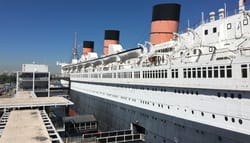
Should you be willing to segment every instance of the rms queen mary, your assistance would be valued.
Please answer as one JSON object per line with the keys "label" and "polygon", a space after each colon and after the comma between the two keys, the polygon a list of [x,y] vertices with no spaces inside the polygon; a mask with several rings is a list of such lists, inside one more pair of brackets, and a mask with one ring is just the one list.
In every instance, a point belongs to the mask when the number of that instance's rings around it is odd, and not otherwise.
{"label": "rms queen mary", "polygon": [[239,6],[237,12],[233,15],[227,15],[225,9],[219,9],[218,14],[214,12],[209,13],[209,21],[202,20],[199,26],[192,28],[188,28],[185,33],[178,33],[178,27],[181,4],[161,4],[153,6],[153,12],[150,37],[150,41],[143,44],[138,44],[137,48],[126,50],[119,43],[119,31],[115,30],[106,30],[103,51],[104,55],[100,57],[93,51],[94,45],[93,41],[83,41],[83,53],[80,59],[76,59],[76,48],[74,51],[74,57],[71,64],[65,64],[61,66],[62,74],[70,76],[71,90],[71,98],[75,105],[70,111],[72,113],[76,112],[80,114],[91,113],[95,115],[102,130],[119,129],[128,127],[131,122],[137,124],[145,129],[146,133],[146,142],[157,143],[250,143],[250,11],[245,10],[244,0],[239,0]]}

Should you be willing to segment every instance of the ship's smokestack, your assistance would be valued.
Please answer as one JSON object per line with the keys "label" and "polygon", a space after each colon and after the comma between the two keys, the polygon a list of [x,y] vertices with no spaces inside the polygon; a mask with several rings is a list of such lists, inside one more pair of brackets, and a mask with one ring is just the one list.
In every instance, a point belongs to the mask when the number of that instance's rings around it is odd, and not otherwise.
{"label": "ship's smokestack", "polygon": [[82,54],[86,57],[87,56],[89,52],[93,52],[94,44],[94,42],[92,41],[83,41],[83,47]]}
{"label": "ship's smokestack", "polygon": [[158,4],[160,5],[155,5],[153,8],[152,21],[151,26],[150,41],[154,46],[154,44],[158,44],[169,41],[173,36],[173,32],[178,32],[178,28],[180,12],[180,4]]}
{"label": "ship's smokestack", "polygon": [[104,56],[108,55],[109,51],[108,48],[109,44],[119,44],[119,33],[121,33],[117,30],[105,30],[104,43],[104,47],[103,52]]}

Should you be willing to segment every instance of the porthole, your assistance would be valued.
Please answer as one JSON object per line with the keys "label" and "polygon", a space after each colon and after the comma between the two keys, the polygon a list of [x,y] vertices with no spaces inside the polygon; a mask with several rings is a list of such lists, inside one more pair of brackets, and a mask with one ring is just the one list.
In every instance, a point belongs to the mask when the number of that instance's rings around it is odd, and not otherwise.
{"label": "porthole", "polygon": [[215,119],[215,115],[213,114],[212,113],[212,118]]}
{"label": "porthole", "polygon": [[193,91],[191,91],[191,94],[193,94]]}
{"label": "porthole", "polygon": [[201,112],[201,115],[204,116],[204,114],[205,113]]}
{"label": "porthole", "polygon": [[225,121],[228,121],[228,117],[226,115],[225,117]]}
{"label": "porthole", "polygon": [[239,119],[239,124],[242,124],[243,123],[242,119]]}
{"label": "porthole", "polygon": [[220,136],[218,136],[218,140],[221,141],[222,141],[222,137]]}
{"label": "porthole", "polygon": [[234,124],[235,120],[235,119],[233,118],[231,119]]}
{"label": "porthole", "polygon": [[191,111],[193,115],[194,113],[193,109],[192,111]]}
{"label": "porthole", "polygon": [[168,104],[168,109],[170,109],[170,106]]}

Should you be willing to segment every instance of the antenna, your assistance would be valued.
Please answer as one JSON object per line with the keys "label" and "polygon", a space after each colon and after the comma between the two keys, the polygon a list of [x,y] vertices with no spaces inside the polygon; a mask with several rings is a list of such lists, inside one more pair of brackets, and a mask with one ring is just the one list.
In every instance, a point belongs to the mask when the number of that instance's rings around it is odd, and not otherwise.
{"label": "antenna", "polygon": [[204,12],[201,12],[201,17],[202,19],[201,24],[202,24],[206,23],[204,21]]}

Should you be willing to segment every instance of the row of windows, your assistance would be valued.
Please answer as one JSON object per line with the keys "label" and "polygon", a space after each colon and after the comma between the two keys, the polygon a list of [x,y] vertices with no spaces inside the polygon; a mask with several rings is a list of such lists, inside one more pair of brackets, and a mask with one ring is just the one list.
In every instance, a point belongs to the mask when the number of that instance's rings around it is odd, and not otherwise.
{"label": "row of windows", "polygon": [[213,78],[211,77],[216,78],[226,78],[224,77],[231,78],[232,76],[232,67],[230,66],[216,66],[212,67],[207,67],[191,68],[184,68],[183,70],[183,74],[184,78]]}
{"label": "row of windows", "polygon": [[[227,30],[233,29],[232,28],[232,23],[228,23],[227,26]],[[244,25],[248,25],[248,20],[246,17],[243,21],[243,25],[246,26]],[[212,33],[216,33],[217,31],[217,27],[213,27],[212,32]],[[208,35],[208,29],[205,29],[204,31],[204,35]]]}
{"label": "row of windows", "polygon": [[[140,71],[130,72],[107,73],[90,73],[92,74],[85,73],[72,75],[72,77],[81,78],[130,78],[168,78],[168,70],[150,70],[146,71],[142,71],[142,77]],[[204,67],[188,68],[184,68],[183,71],[183,77],[186,78],[231,78],[232,76],[232,66],[213,66],[209,67]],[[244,64],[242,65],[241,66],[241,74],[242,78],[246,78],[250,77],[250,65]],[[171,69],[171,78],[179,78],[178,69]]]}
{"label": "row of windows", "polygon": [[165,70],[154,70],[152,71],[143,71],[143,78],[167,78],[167,72],[169,71]]}

